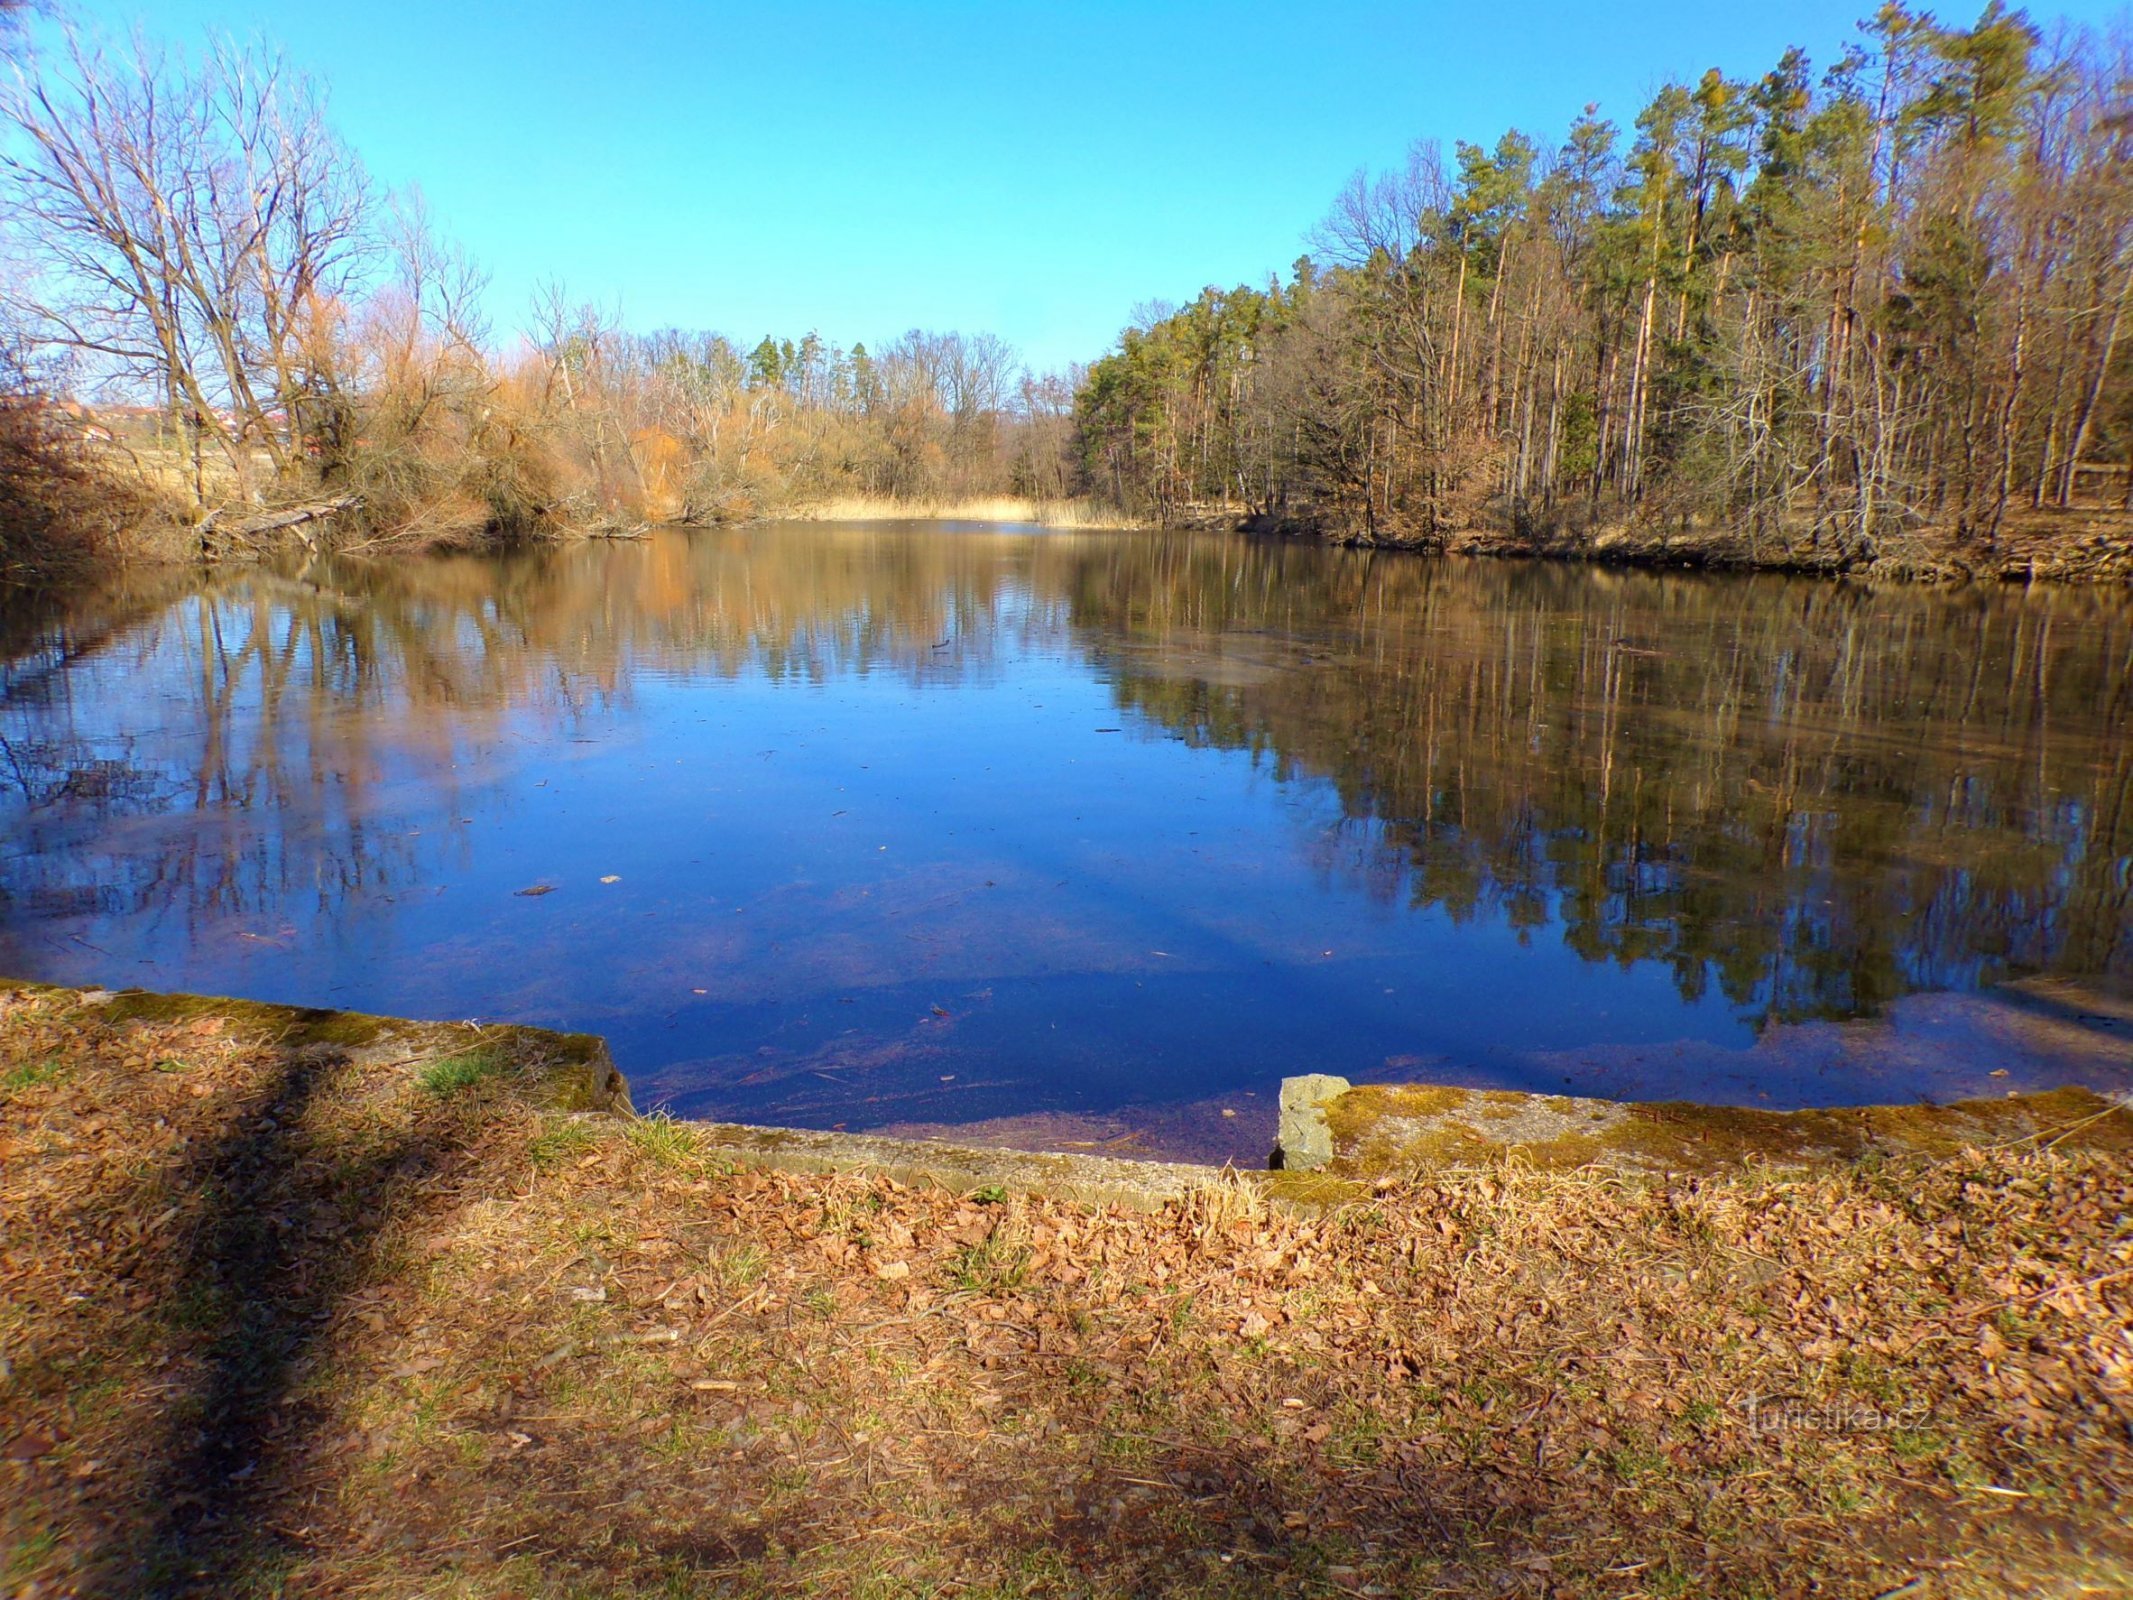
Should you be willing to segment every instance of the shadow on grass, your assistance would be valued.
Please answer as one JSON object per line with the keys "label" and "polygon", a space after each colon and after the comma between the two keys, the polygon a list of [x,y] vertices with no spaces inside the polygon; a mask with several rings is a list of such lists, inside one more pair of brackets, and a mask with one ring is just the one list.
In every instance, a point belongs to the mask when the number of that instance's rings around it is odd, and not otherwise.
{"label": "shadow on grass", "polygon": [[266,1083],[239,1110],[225,1136],[196,1150],[176,1174],[177,1193],[204,1199],[194,1226],[178,1241],[162,1318],[172,1342],[200,1351],[193,1382],[167,1400],[160,1437],[151,1437],[133,1468],[142,1496],[143,1521],[102,1549],[95,1569],[121,1580],[123,1592],[160,1596],[271,1591],[275,1575],[302,1558],[299,1544],[272,1519],[277,1502],[290,1491],[308,1421],[297,1390],[339,1303],[381,1275],[381,1241],[422,1202],[457,1157],[435,1129],[381,1131],[378,1141],[355,1154],[308,1131],[310,1113],[348,1058],[330,1044],[289,1043]]}

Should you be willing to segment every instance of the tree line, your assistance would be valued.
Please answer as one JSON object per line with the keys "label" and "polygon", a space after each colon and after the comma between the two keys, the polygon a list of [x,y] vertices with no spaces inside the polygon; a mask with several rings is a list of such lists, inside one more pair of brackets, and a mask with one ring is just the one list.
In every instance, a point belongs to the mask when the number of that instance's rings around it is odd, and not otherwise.
{"label": "tree line", "polygon": [[[1624,130],[1588,105],[1554,145],[1513,129],[1491,145],[1416,146],[1398,169],[1352,180],[1289,275],[1141,317],[1092,367],[1038,375],[992,335],[912,331],[881,346],[626,328],[619,316],[551,288],[501,337],[486,319],[487,279],[412,193],[385,193],[331,127],[319,88],[267,46],[216,41],[196,53],[65,32],[0,84],[0,240],[12,269],[0,289],[0,574],[38,564],[95,510],[204,528],[216,507],[276,507],[326,496],[370,542],[440,542],[755,516],[808,505],[915,506],[1004,495],[1053,503],[1079,497],[1152,519],[1239,513],[1375,543],[1490,539],[1578,551],[1656,537],[1733,540],[1750,559],[1851,564],[1921,529],[1989,548],[2012,532],[2075,543],[2133,507],[2133,38],[2042,28],[1995,0],[1969,28],[1887,4],[1826,71],[1793,49],[1762,77],[1667,84]],[[121,464],[126,493],[85,473]]]}
{"label": "tree line", "polygon": [[[877,350],[830,345],[816,333],[744,346],[710,332],[631,333],[617,316],[550,287],[502,339],[485,318],[487,277],[437,226],[418,192],[384,193],[332,127],[318,85],[266,45],[217,39],[196,53],[69,30],[0,84],[0,235],[16,271],[0,294],[15,430],[60,480],[80,464],[52,447],[84,433],[112,446],[175,510],[278,505],[323,493],[360,510],[369,537],[403,541],[522,535],[549,528],[749,516],[839,495],[912,501],[986,495],[1062,498],[1074,488],[1070,375],[1031,374],[997,337],[912,330]],[[26,520],[0,505],[0,520],[18,540]],[[90,396],[87,410],[54,401]]]}
{"label": "tree line", "polygon": [[1972,27],[1951,27],[1897,3],[1884,6],[1825,72],[1795,48],[1762,77],[1666,84],[1624,130],[1589,104],[1553,146],[1515,129],[1491,144],[1417,145],[1397,170],[1354,178],[1286,282],[1203,292],[1190,306],[1141,320],[1089,371],[1075,410],[1085,472],[1110,496],[1168,517],[1198,505],[1232,505],[1370,540],[1437,542],[1476,530],[1585,546],[1633,528],[1734,530],[1759,555],[1794,549],[1849,559],[1893,535],[1928,528],[1978,542],[2075,507],[2133,507],[2133,48],[2124,32],[2044,31],[1994,0]]}

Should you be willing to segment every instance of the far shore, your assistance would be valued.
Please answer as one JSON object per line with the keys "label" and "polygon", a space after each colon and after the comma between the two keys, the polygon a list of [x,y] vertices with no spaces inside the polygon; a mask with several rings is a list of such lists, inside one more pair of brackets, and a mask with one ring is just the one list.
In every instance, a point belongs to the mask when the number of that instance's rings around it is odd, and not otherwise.
{"label": "far shore", "polygon": [[1970,583],[2133,585],[2133,520],[2112,513],[2048,514],[2017,520],[1991,541],[1930,528],[1862,548],[1842,548],[1799,535],[1755,537],[1731,528],[1664,529],[1612,526],[1591,533],[1514,536],[1483,527],[1426,537],[1397,529],[1345,533],[1304,514],[1267,512],[1242,505],[1193,506],[1140,515],[1090,498],[841,495],[798,500],[728,516],[633,520],[626,516],[556,516],[520,533],[472,525],[411,540],[372,531],[359,499],[309,501],[278,509],[221,510],[187,523],[164,518],[124,526],[106,536],[100,561],[13,574],[15,592],[65,591],[92,580],[112,560],[177,566],[255,561],[292,553],[377,559],[446,552],[475,552],[592,540],[633,541],[660,529],[802,522],[948,521],[1080,531],[1163,529],[1287,538],[1366,550],[1668,570],[1778,574],[1859,581],[1951,585]]}

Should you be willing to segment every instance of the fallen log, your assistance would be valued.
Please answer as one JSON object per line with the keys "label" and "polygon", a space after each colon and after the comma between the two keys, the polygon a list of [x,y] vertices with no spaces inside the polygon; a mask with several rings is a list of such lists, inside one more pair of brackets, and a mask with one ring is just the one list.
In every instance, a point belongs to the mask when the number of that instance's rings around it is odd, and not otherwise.
{"label": "fallen log", "polygon": [[357,507],[361,502],[361,496],[352,495],[289,509],[252,518],[235,525],[230,531],[240,536],[248,537],[293,527],[328,518]]}

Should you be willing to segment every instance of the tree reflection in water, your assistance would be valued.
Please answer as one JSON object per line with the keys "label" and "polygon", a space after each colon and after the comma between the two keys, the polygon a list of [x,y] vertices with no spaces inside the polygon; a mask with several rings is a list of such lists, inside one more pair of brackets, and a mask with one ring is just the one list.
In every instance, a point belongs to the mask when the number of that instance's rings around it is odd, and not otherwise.
{"label": "tree reflection in water", "polygon": [[[1714,1004],[1730,1027],[1874,1016],[1918,991],[1969,991],[2026,972],[2133,978],[2133,609],[2101,591],[1944,592],[1376,555],[1229,537],[842,524],[724,530],[490,558],[131,576],[57,614],[16,616],[0,681],[0,969],[72,981],[139,982],[608,1026],[656,1079],[699,1108],[881,1124],[1216,1095],[1308,1063],[1367,1071],[1389,1057],[1505,1078],[1423,1015],[1384,1016],[1377,997],[1420,963],[1452,965],[1477,1010],[1507,1003],[1507,948],[1623,974],[1603,1044],[1711,1035]],[[501,905],[511,884],[605,853],[635,861],[632,894],[534,922]],[[997,1089],[941,1109],[910,1087],[983,1045]],[[1293,983],[1289,1034],[1224,1034],[1224,1014],[1267,988],[1269,970]],[[999,1017],[964,1043],[913,1033],[947,983]],[[1184,1003],[1202,1008],[1213,1067],[1156,1045]],[[1285,945],[1293,924],[1343,938],[1344,981]],[[1072,1048],[1028,1032],[1077,1005]],[[1559,1065],[1565,1037],[1517,1044]],[[850,815],[882,839],[840,843]]]}

